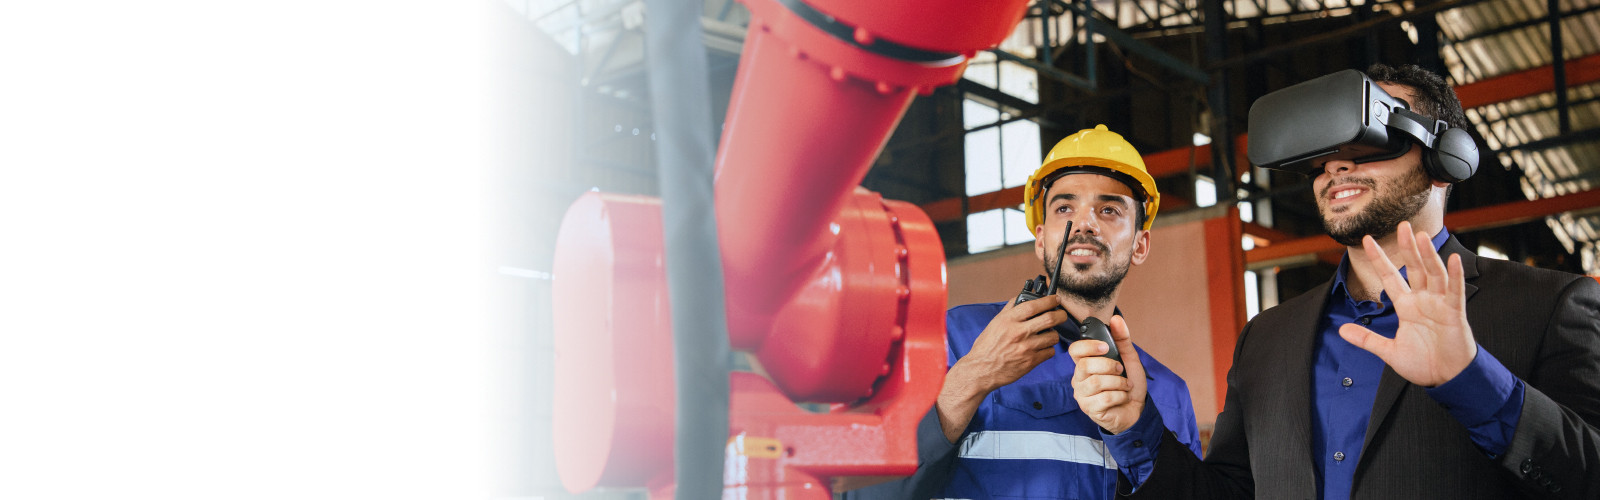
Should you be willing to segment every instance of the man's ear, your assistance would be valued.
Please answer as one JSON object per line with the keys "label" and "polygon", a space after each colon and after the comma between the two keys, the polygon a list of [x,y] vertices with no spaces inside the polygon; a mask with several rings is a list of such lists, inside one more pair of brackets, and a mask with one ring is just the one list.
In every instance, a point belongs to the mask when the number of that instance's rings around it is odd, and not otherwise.
{"label": "man's ear", "polygon": [[1042,261],[1045,261],[1046,249],[1043,240],[1043,233],[1044,225],[1040,224],[1034,228],[1036,257]]}
{"label": "man's ear", "polygon": [[1150,252],[1151,236],[1151,232],[1147,230],[1139,230],[1134,240],[1134,246],[1130,261],[1135,265],[1142,264],[1147,258]]}

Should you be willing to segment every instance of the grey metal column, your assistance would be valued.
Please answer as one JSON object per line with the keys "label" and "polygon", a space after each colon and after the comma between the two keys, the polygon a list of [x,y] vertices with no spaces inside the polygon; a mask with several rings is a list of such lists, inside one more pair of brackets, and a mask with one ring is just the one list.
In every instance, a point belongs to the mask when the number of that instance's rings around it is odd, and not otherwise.
{"label": "grey metal column", "polygon": [[[1449,75],[1441,56],[1441,47],[1439,40],[1441,35],[1439,25],[1435,16],[1425,16],[1413,20],[1412,23],[1417,34],[1418,38],[1415,48],[1414,58],[1417,65],[1441,75]],[[1416,5],[1423,6],[1430,5],[1433,0],[1426,2],[1420,2]]]}
{"label": "grey metal column", "polygon": [[646,42],[650,93],[657,132],[656,151],[664,223],[665,255],[671,305],[676,391],[676,447],[674,451],[676,498],[708,499],[721,498],[724,450],[728,432],[729,380],[729,346],[725,310],[723,277],[714,208],[714,144],[706,53],[701,22],[703,2],[688,0],[646,0]]}
{"label": "grey metal column", "polygon": [[1547,0],[1548,18],[1551,41],[1552,63],[1555,88],[1559,132],[1564,135],[1571,132],[1568,91],[1566,79],[1566,72],[1562,31],[1561,23],[1562,17],[1560,10],[1559,0]]}
{"label": "grey metal column", "polygon": [[1233,139],[1229,124],[1229,113],[1227,68],[1217,65],[1227,57],[1227,15],[1222,1],[1204,2],[1204,28],[1207,65],[1211,67],[1210,82],[1207,89],[1211,121],[1210,131],[1213,168],[1213,177],[1218,204],[1236,198],[1235,187]]}

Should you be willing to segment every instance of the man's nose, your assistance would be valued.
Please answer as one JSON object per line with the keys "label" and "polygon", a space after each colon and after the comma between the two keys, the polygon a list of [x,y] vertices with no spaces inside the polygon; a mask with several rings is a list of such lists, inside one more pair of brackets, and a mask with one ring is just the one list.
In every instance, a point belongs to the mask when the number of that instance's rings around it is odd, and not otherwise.
{"label": "man's nose", "polygon": [[1083,233],[1091,235],[1097,235],[1099,229],[1098,222],[1094,216],[1092,210],[1083,210],[1075,213],[1072,220],[1073,224],[1072,229],[1073,234]]}
{"label": "man's nose", "polygon": [[1324,163],[1324,172],[1329,173],[1343,173],[1354,169],[1356,165],[1355,162],[1347,160],[1335,160]]}

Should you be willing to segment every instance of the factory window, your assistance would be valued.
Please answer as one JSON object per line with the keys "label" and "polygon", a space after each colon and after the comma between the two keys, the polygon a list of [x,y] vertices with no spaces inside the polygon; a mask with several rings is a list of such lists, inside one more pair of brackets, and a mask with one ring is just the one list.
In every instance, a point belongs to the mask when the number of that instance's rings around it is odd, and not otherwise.
{"label": "factory window", "polygon": [[[1032,68],[1009,61],[999,61],[992,52],[977,54],[962,75],[967,80],[1000,91],[1002,97],[969,95],[963,102],[966,193],[968,197],[989,194],[1023,185],[1043,159],[1038,123],[1016,116],[1018,101],[1034,104],[1038,103],[1038,75]],[[1008,245],[1031,242],[1034,236],[1026,226],[1024,214],[1017,207],[990,210],[968,215],[968,252],[976,253]],[[1011,99],[1011,107],[995,102]]]}
{"label": "factory window", "polygon": [[[973,100],[966,100],[963,107],[965,119],[969,125],[965,138],[966,195],[973,196],[993,192],[1023,184],[1042,159],[1038,124],[1025,120],[1014,121],[997,126],[992,123],[1002,115],[993,108]],[[981,124],[976,128],[970,125],[975,121]]]}
{"label": "factory window", "polygon": [[1001,170],[1001,141],[998,127],[973,128],[989,125],[998,120],[999,114],[997,109],[969,99],[963,101],[963,120],[968,131],[965,136],[965,149],[966,195],[971,196],[1000,190],[1002,185]]}
{"label": "factory window", "polygon": [[1007,245],[1026,243],[1033,240],[1033,236],[1026,224],[1024,212],[1014,208],[1004,208],[969,214],[967,218],[968,253],[977,253],[997,249]]}

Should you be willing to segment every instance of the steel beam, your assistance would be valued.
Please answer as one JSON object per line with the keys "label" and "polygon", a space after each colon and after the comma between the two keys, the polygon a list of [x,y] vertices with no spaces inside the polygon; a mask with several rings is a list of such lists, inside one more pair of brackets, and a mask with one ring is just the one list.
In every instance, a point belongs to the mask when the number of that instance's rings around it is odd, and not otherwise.
{"label": "steel beam", "polygon": [[[1233,144],[1225,139],[1234,136],[1230,129],[1229,107],[1228,68],[1214,65],[1210,70],[1214,82],[1207,86],[1207,101],[1211,119],[1209,135],[1223,140],[1215,141],[1211,148],[1213,179],[1217,201],[1235,198],[1234,152]],[[1215,63],[1224,59],[1227,53],[1227,15],[1222,2],[1207,2],[1204,13],[1206,62]]]}
{"label": "steel beam", "polygon": [[1564,135],[1571,132],[1570,115],[1568,108],[1568,86],[1566,82],[1566,70],[1562,36],[1561,17],[1559,0],[1547,0],[1548,19],[1551,48],[1553,75],[1552,80],[1555,84],[1555,91],[1558,116],[1558,127],[1559,133]]}
{"label": "steel beam", "polygon": [[1092,92],[1096,90],[1096,83],[1087,79],[1066,72],[1054,67],[998,49],[991,49],[987,51],[994,54],[1000,59],[1021,64],[1037,71],[1041,75],[1061,82],[1073,87]]}
{"label": "steel beam", "polygon": [[1600,128],[1592,128],[1557,136],[1529,142],[1513,146],[1506,146],[1501,148],[1496,152],[1525,151],[1540,151],[1554,148],[1577,142],[1584,142],[1600,140]]}
{"label": "steel beam", "polygon": [[1383,16],[1332,31],[1302,38],[1290,43],[1280,44],[1253,53],[1208,63],[1207,69],[1231,68],[1256,63],[1262,60],[1285,55],[1302,52],[1309,47],[1335,42],[1369,33],[1372,29],[1424,16],[1430,16],[1443,11],[1475,4],[1485,0],[1446,0],[1397,15]]}
{"label": "steel beam", "polygon": [[[1509,24],[1491,29],[1477,32],[1453,41],[1459,43],[1486,38],[1497,35],[1528,28],[1549,22],[1543,18],[1534,18],[1525,21]],[[1600,9],[1600,4],[1562,12],[1561,17],[1574,17],[1594,12]]]}
{"label": "steel beam", "polygon": [[[1469,109],[1520,98],[1528,97],[1554,91],[1556,87],[1553,64],[1489,78],[1456,87],[1456,91],[1464,109]],[[1600,82],[1600,54],[1594,54],[1565,61],[1565,78],[1567,86],[1571,87]]]}
{"label": "steel beam", "polygon": [[1207,85],[1211,82],[1209,74],[1199,68],[1180,60],[1168,53],[1145,42],[1132,37],[1114,25],[1096,17],[1094,10],[1079,4],[1069,4],[1056,0],[1052,0],[1065,7],[1085,19],[1085,27],[1091,34],[1096,33],[1103,35],[1111,42],[1134,54],[1141,56],[1186,78],[1202,85]]}

